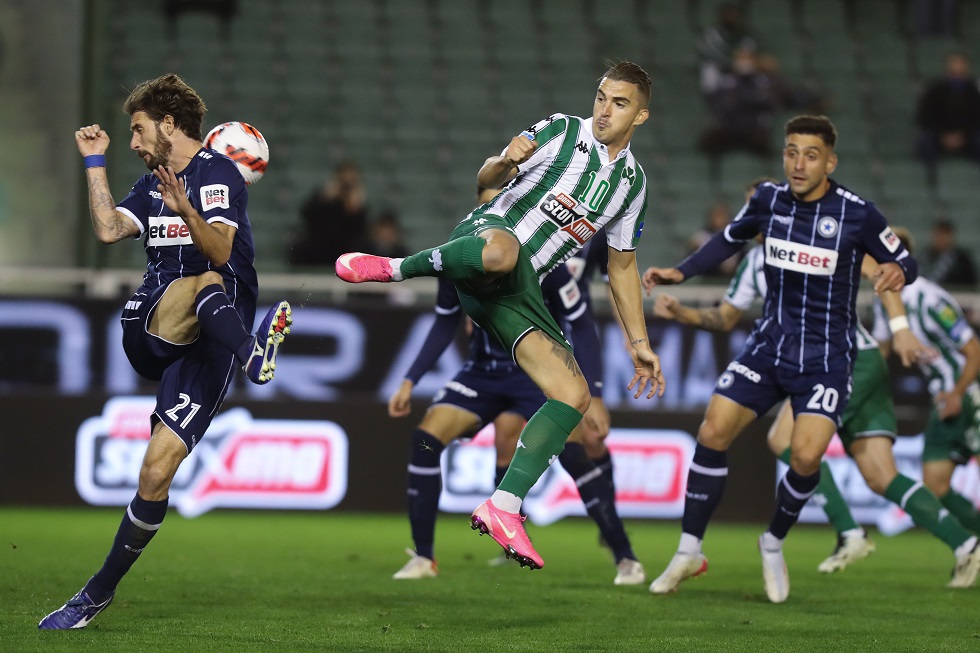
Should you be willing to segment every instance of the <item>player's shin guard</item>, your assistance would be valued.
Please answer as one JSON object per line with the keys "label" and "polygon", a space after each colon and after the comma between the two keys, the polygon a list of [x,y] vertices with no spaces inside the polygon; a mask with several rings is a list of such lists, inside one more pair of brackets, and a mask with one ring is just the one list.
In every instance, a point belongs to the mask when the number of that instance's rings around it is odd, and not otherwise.
{"label": "player's shin guard", "polygon": [[948,545],[954,551],[971,537],[971,533],[966,530],[952,513],[944,511],[939,499],[921,482],[917,482],[899,473],[885,490],[884,496],[904,510],[912,519],[915,524],[927,530]]}
{"label": "player's shin guard", "polygon": [[791,467],[779,483],[776,494],[776,507],[768,529],[769,533],[781,540],[785,538],[789,530],[798,520],[800,511],[815,491],[820,479],[820,471],[808,476],[799,475]]}
{"label": "player's shin guard", "polygon": [[97,603],[101,603],[111,595],[124,575],[128,572],[158,530],[166,515],[168,500],[154,501],[145,500],[137,494],[129,506],[120,524],[112,546],[101,569],[90,579],[83,590]]}
{"label": "player's shin guard", "polygon": [[[830,523],[838,534],[860,528],[853,516],[836,483],[829,466],[826,462],[821,462],[820,480],[814,493],[814,501],[819,502]],[[788,465],[790,464],[791,448],[787,447],[785,451],[780,455],[780,459]]]}
{"label": "player's shin guard", "polygon": [[715,450],[698,443],[696,447],[688,476],[684,511],[682,519],[682,532],[693,536],[700,540],[704,538],[705,531],[713,513],[721,499],[728,473],[727,460],[727,452]]}
{"label": "player's shin guard", "polygon": [[975,534],[980,535],[980,514],[971,502],[963,496],[954,490],[950,489],[941,499],[942,505],[946,507],[959,521],[963,526]]}
{"label": "player's shin guard", "polygon": [[485,274],[482,257],[482,253],[487,241],[477,236],[464,236],[443,245],[404,258],[400,265],[401,276],[405,279],[422,276],[432,276],[441,277],[451,280],[467,280],[479,278]]}
{"label": "player's shin guard", "polygon": [[235,355],[239,362],[244,365],[252,351],[253,337],[243,323],[239,314],[225,292],[223,287],[217,284],[212,284],[201,290],[195,299],[195,310],[201,330],[212,340],[216,341]]}
{"label": "player's shin guard", "polygon": [[584,505],[589,515],[595,522],[603,538],[612,550],[617,563],[624,559],[636,560],[623,524],[616,510],[614,488],[600,467],[588,458],[581,444],[568,442],[559,456],[559,460],[564,468],[574,479]]}
{"label": "player's shin guard", "polygon": [[569,405],[554,399],[548,399],[526,424],[518,442],[514,457],[498,489],[523,499],[535,483],[562,451],[570,433],[581,420],[582,414]]}
{"label": "player's shin guard", "polygon": [[438,439],[421,429],[416,429],[412,435],[411,448],[408,469],[408,487],[407,494],[408,512],[416,555],[434,560],[434,533],[438,510],[438,505],[442,484],[440,462],[440,456],[445,446]]}

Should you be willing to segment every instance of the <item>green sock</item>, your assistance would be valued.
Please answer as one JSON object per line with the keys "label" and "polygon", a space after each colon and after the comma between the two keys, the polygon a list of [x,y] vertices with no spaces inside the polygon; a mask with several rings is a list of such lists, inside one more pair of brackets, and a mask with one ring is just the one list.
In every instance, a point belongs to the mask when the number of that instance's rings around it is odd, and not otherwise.
{"label": "green sock", "polygon": [[[822,496],[824,500],[822,507],[829,521],[838,533],[859,528],[859,526],[853,517],[834,479],[829,466],[826,462],[821,462],[820,480],[813,494]],[[787,464],[790,464],[791,448],[787,447],[778,458]]]}
{"label": "green sock", "polygon": [[581,420],[582,414],[567,404],[553,399],[548,399],[545,403],[530,419],[523,430],[511,463],[498,489],[513,494],[522,499],[526,496],[530,489],[562,451],[570,433]]}
{"label": "green sock", "polygon": [[951,489],[950,491],[940,499],[942,504],[954,515],[965,528],[971,531],[975,534],[980,535],[980,514],[972,503],[960,494]]}
{"label": "green sock", "polygon": [[400,272],[405,279],[422,276],[432,276],[441,277],[451,280],[470,280],[485,275],[482,258],[482,252],[486,242],[483,238],[475,236],[464,236],[434,248],[425,250],[405,258],[400,265]]}
{"label": "green sock", "polygon": [[926,529],[954,550],[972,536],[954,515],[943,514],[942,505],[935,495],[921,483],[919,483],[899,473],[885,490],[884,496],[904,510],[912,519],[915,524]]}

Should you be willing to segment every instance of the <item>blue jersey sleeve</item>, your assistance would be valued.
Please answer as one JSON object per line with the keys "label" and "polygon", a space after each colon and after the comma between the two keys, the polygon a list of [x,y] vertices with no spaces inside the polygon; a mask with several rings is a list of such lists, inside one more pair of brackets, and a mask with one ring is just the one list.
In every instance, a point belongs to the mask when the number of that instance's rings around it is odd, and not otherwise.
{"label": "blue jersey sleeve", "polygon": [[[197,206],[200,214],[207,223],[221,222],[237,228],[240,222],[246,214],[247,206],[247,187],[243,178],[234,163],[229,159],[216,153],[208,161],[207,169],[200,181],[201,186],[196,191],[197,197],[192,200]],[[210,153],[210,150],[202,150],[199,154]]]}
{"label": "blue jersey sleeve", "polygon": [[406,378],[416,384],[426,372],[430,370],[453,340],[463,313],[455,287],[450,281],[439,279],[437,301],[435,309],[436,317],[425,340],[422,348],[406,374]]}
{"label": "blue jersey sleeve", "polygon": [[[156,188],[155,178],[151,175],[144,175],[134,185],[129,193],[115,208],[130,218],[139,225],[140,233],[138,237],[144,234],[147,228],[151,205],[150,192],[155,192]],[[150,180],[154,182],[151,187]]]}
{"label": "blue jersey sleeve", "polygon": [[741,251],[745,244],[759,233],[759,217],[763,213],[757,209],[761,204],[760,195],[761,187],[743,207],[726,228],[716,234],[697,250],[681,262],[677,267],[686,280],[715,268],[725,260]]}
{"label": "blue jersey sleeve", "polygon": [[906,284],[912,283],[918,277],[918,267],[917,262],[911,255],[890,227],[884,217],[873,204],[869,204],[866,214],[861,236],[864,245],[868,254],[880,264],[890,262],[896,263],[903,269]]}

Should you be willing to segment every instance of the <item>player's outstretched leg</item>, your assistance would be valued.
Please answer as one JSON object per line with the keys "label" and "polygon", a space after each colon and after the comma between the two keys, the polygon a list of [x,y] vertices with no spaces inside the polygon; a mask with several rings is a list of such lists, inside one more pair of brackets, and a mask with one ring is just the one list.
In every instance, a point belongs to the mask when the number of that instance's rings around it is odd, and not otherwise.
{"label": "player's outstretched leg", "polygon": [[540,555],[536,552],[527,535],[523,525],[526,518],[520,514],[503,511],[494,505],[490,498],[477,507],[471,517],[471,529],[479,530],[481,535],[488,534],[503,548],[507,557],[514,559],[523,567],[527,566],[532,569],[538,569],[543,568],[544,562]]}
{"label": "player's outstretched leg", "polygon": [[280,301],[269,310],[256,331],[252,351],[244,365],[243,370],[249,380],[256,384],[265,384],[272,380],[275,374],[277,350],[290,331],[292,321],[290,304],[286,301]]}
{"label": "player's outstretched leg", "polygon": [[478,236],[462,236],[444,244],[404,258],[390,258],[357,252],[344,254],[335,262],[335,269],[339,278],[350,283],[377,282],[396,282],[420,276],[431,276],[442,277],[452,280],[470,280],[482,277],[486,274],[483,262],[483,251],[487,241]]}
{"label": "player's outstretched leg", "polygon": [[842,570],[852,563],[865,558],[875,551],[876,546],[863,528],[859,527],[838,533],[836,546],[832,554],[818,565],[818,571],[829,574]]}

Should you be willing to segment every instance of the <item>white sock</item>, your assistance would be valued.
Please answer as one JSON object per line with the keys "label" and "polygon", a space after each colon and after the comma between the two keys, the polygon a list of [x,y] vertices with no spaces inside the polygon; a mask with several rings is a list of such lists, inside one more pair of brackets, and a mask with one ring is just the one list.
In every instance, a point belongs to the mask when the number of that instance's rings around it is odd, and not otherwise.
{"label": "white sock", "polygon": [[977,536],[972,536],[965,542],[955,549],[954,553],[957,558],[959,558],[971,552],[976,546],[978,542]]}
{"label": "white sock", "polygon": [[504,512],[515,514],[519,512],[522,504],[522,499],[511,493],[497,489],[490,498],[495,507]]}
{"label": "white sock", "polygon": [[762,536],[760,544],[764,550],[773,552],[781,550],[784,541],[778,538],[767,530]]}
{"label": "white sock", "polygon": [[392,258],[388,260],[392,270],[392,281],[403,281],[404,279],[401,273],[400,268],[401,263],[404,261],[404,258]]}
{"label": "white sock", "polygon": [[701,544],[702,540],[691,534],[685,533],[682,532],[678,547],[678,552],[693,556],[701,553]]}
{"label": "white sock", "polygon": [[862,539],[865,535],[863,528],[858,528],[846,530],[840,534],[846,539],[853,537],[862,537]]}

